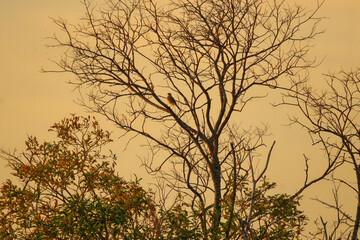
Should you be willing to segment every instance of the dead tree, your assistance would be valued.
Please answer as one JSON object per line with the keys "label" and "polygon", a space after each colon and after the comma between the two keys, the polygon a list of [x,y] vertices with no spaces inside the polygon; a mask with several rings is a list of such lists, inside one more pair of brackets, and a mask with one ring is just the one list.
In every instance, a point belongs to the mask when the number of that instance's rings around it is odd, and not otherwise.
{"label": "dead tree", "polygon": [[309,41],[320,32],[316,29],[319,19],[315,15],[321,4],[311,12],[298,5],[284,1],[234,0],[176,0],[167,5],[162,5],[154,0],[127,0],[123,1],[109,0],[99,8],[93,7],[88,1],[84,0],[86,14],[80,25],[72,25],[61,19],[54,21],[65,34],[54,38],[56,47],[66,47],[65,58],[57,62],[61,72],[69,72],[76,75],[76,79],[71,81],[83,94],[83,104],[90,110],[103,115],[118,126],[126,134],[145,137],[152,155],[143,162],[148,170],[158,173],[172,185],[192,199],[192,209],[199,212],[204,239],[218,231],[222,217],[221,200],[226,198],[234,183],[231,179],[240,178],[241,170],[243,175],[250,174],[251,164],[259,147],[266,145],[263,141],[263,130],[246,135],[232,126],[233,122],[245,117],[246,106],[250,101],[262,96],[270,89],[287,89],[292,87],[288,78],[297,78],[300,72],[315,64],[313,60],[306,57],[310,47]]}
{"label": "dead tree", "polygon": [[[338,216],[334,229],[326,229],[323,219],[321,219],[326,239],[332,239],[336,234],[342,238],[347,234],[354,240],[358,239],[360,218],[360,69],[348,72],[342,71],[336,74],[325,74],[327,82],[327,89],[320,93],[316,91],[308,85],[300,85],[287,95],[285,102],[298,107],[302,114],[297,118],[293,118],[292,122],[299,125],[308,130],[313,141],[313,143],[319,145],[324,152],[327,159],[328,164],[325,168],[322,175],[312,180],[308,180],[308,171],[306,171],[306,179],[304,185],[296,194],[300,194],[304,190],[317,181],[325,179],[331,180],[336,183],[333,193],[335,202],[333,204],[326,201],[318,200],[323,204],[335,210]],[[353,214],[346,213],[340,206],[338,193],[339,189],[339,185],[353,192],[357,202]],[[336,177],[337,168],[348,167],[353,170],[355,182]]]}

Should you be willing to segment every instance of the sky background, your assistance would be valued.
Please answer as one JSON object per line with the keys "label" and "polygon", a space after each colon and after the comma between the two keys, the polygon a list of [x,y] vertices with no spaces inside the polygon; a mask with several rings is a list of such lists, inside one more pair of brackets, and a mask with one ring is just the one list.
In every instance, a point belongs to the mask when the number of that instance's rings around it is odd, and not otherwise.
{"label": "sky background", "polygon": [[[51,17],[61,17],[75,23],[83,14],[82,5],[76,0],[0,0],[0,147],[4,149],[24,149],[24,142],[29,134],[36,136],[40,139],[49,139],[51,135],[47,130],[49,126],[72,113],[88,115],[84,110],[73,102],[79,95],[72,87],[66,83],[73,76],[65,74],[40,73],[42,68],[50,68],[54,66],[50,60],[60,57],[63,50],[45,47],[51,42],[46,38],[51,36],[58,31],[56,25],[52,22]],[[327,18],[322,21],[320,28],[327,30],[313,42],[314,46],[312,54],[319,59],[324,59],[321,65],[311,72],[312,81],[322,82],[322,73],[337,72],[342,68],[346,70],[353,68],[360,67],[360,0],[327,0],[318,14]],[[273,133],[276,133],[277,144],[274,153],[274,159],[269,171],[272,180],[278,182],[280,191],[292,192],[296,189],[295,185],[303,180],[303,170],[302,153],[306,152],[311,157],[316,158],[320,156],[318,152],[312,151],[307,134],[296,129],[285,127],[287,120],[287,112],[283,110],[276,110],[276,123],[271,125]],[[140,162],[138,158],[139,147],[136,142],[129,145],[125,152],[123,146],[114,145],[121,161],[121,170],[126,179],[136,172],[141,178],[145,172],[139,169]],[[251,113],[254,118],[263,120],[263,116],[275,115],[268,106],[262,110],[257,109]],[[9,169],[4,161],[0,159],[0,183],[9,177]],[[309,198],[321,194],[321,184],[310,193]],[[307,5],[314,1],[309,0],[297,1]],[[109,124],[105,124],[105,128],[117,132]],[[307,202],[305,207],[313,206],[311,202]]]}

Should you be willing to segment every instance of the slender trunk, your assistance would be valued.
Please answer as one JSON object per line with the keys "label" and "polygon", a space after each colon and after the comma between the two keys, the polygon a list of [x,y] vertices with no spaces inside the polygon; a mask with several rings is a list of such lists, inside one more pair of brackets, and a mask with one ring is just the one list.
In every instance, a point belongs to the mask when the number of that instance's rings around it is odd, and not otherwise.
{"label": "slender trunk", "polygon": [[[217,156],[213,158],[213,167],[212,172],[213,170],[214,191],[215,189],[214,198],[214,217],[213,221],[212,232],[214,236],[217,236],[219,232],[219,228],[221,216],[221,208],[220,204],[221,196],[221,174],[219,160]],[[212,239],[217,239],[218,237],[214,238]]]}
{"label": "slender trunk", "polygon": [[357,200],[358,200],[356,209],[356,214],[355,219],[354,228],[351,239],[354,240],[358,240],[358,232],[360,221],[360,164],[357,164],[357,160],[358,160],[355,156],[355,155],[350,146],[350,143],[349,145],[347,140],[346,142],[344,138],[343,141],[343,142],[347,149],[347,151],[349,154],[353,162],[354,167],[356,175],[357,185]]}
{"label": "slender trunk", "polygon": [[360,163],[359,165],[355,165],[355,166],[357,181],[358,190],[357,195],[358,202],[357,206],[357,210],[355,220],[354,228],[352,236],[352,240],[356,240],[359,239],[358,236],[358,231],[360,223]]}
{"label": "slender trunk", "polygon": [[233,143],[231,143],[231,146],[233,158],[233,184],[232,186],[233,190],[231,198],[231,205],[229,218],[225,232],[225,239],[228,240],[230,235],[230,231],[233,219],[234,213],[234,208],[236,196],[237,177],[237,172],[236,159],[234,147]]}

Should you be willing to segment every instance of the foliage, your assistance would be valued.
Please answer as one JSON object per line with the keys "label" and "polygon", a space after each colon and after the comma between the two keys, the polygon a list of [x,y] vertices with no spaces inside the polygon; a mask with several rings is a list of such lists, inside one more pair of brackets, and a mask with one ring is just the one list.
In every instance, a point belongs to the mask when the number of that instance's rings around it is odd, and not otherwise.
{"label": "foliage", "polygon": [[[299,205],[299,201],[286,194],[281,194],[269,195],[268,192],[276,187],[276,183],[270,183],[265,177],[261,179],[260,186],[255,190],[255,194],[253,194],[253,190],[245,180],[237,191],[239,190],[241,198],[237,196],[235,203],[236,212],[234,215],[235,221],[232,222],[230,239],[237,239],[244,237],[247,227],[249,227],[249,235],[246,239],[299,239],[304,227],[306,220],[306,218],[302,211],[298,210]],[[222,203],[222,207],[224,211],[224,221],[222,224],[224,233],[226,230],[226,225],[230,216],[231,210],[230,199],[223,199]],[[253,205],[252,214],[249,226],[246,220],[249,219],[251,204]]]}
{"label": "foliage", "polygon": [[[21,184],[19,187],[9,180],[3,184],[0,194],[0,235],[2,239],[169,239],[198,239],[202,237],[200,216],[203,210],[191,211],[192,207],[179,193],[172,206],[162,206],[154,201],[153,195],[146,191],[139,185],[139,181],[125,182],[115,171],[115,155],[111,153],[107,155],[102,154],[102,149],[111,141],[109,132],[102,130],[94,118],[73,116],[53,125],[49,130],[57,133],[58,141],[39,143],[35,137],[30,137],[26,142],[27,149],[19,156],[14,153],[2,152],[2,157],[8,160],[14,175]],[[270,195],[266,193],[276,186],[262,177],[253,197],[253,188],[249,186],[251,182],[243,176],[236,190],[243,197],[237,197],[235,203],[235,213],[229,233],[229,239],[238,239],[243,237],[247,224],[248,214],[252,211],[249,239],[280,239],[297,238],[304,224],[305,217],[297,208],[299,202],[284,194]],[[220,230],[212,233],[212,237],[225,237],[232,207],[228,197],[220,201],[224,214]],[[253,205],[253,211],[249,210]]]}
{"label": "foliage", "polygon": [[14,175],[22,183],[21,187],[16,185],[9,180],[2,186],[0,199],[1,239],[119,239],[137,239],[145,237],[145,233],[149,234],[147,227],[151,226],[150,221],[154,221],[155,206],[149,194],[139,186],[139,181],[127,182],[117,175],[114,169],[116,156],[112,154],[103,155],[100,150],[111,141],[109,132],[103,131],[96,120],[90,117],[84,118],[73,116],[53,125],[49,130],[56,132],[59,141],[39,143],[35,137],[30,137],[26,142],[27,149],[20,156],[3,152],[2,156],[8,160]]}

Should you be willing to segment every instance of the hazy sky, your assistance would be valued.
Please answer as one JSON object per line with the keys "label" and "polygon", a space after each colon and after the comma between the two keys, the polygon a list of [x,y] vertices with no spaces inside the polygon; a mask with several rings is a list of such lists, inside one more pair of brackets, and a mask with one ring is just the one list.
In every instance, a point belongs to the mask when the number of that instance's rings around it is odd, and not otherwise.
{"label": "hazy sky", "polygon": [[[78,96],[78,92],[72,92],[72,87],[65,83],[73,76],[64,74],[48,74],[40,73],[42,67],[48,67],[52,66],[50,59],[55,59],[61,55],[61,50],[48,48],[44,45],[50,42],[45,39],[58,31],[49,17],[62,17],[71,21],[76,21],[83,13],[81,4],[76,0],[0,0],[0,147],[5,149],[24,148],[23,144],[28,135],[34,135],[42,139],[48,138],[49,134],[47,130],[50,125],[71,113],[86,114],[83,109],[73,102]],[[325,58],[321,66],[315,70],[314,77],[321,79],[320,74],[329,71],[338,71],[341,67],[346,70],[360,66],[360,0],[327,0],[321,10],[319,15],[327,17],[319,26],[327,31],[315,40],[313,52],[319,59]],[[298,149],[304,139],[298,137],[290,144],[287,139],[293,137],[294,132],[283,132],[279,137],[284,142],[279,144],[293,154],[298,154],[294,158],[301,156],[303,149]],[[273,165],[289,167],[297,166],[282,157]],[[291,170],[286,170],[280,177],[274,173],[274,181],[289,177],[293,174]],[[1,168],[0,173],[0,182],[9,176],[9,168]],[[292,187],[291,183],[286,182],[278,185],[287,191]],[[136,165],[129,166],[129,172],[138,168],[138,160]],[[128,153],[137,148],[137,146],[130,146]],[[298,2],[307,3],[311,0],[299,0]],[[136,159],[136,155],[132,154],[129,158]],[[5,162],[0,162],[0,167],[5,166]],[[300,162],[298,167],[304,169]],[[299,171],[300,177],[303,172]],[[282,124],[286,123],[285,118]],[[286,113],[282,114],[286,117]]]}

